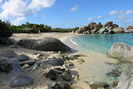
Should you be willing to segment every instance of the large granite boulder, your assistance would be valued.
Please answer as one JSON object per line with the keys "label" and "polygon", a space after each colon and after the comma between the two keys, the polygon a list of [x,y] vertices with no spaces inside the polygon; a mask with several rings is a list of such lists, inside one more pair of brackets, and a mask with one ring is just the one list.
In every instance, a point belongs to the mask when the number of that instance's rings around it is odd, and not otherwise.
{"label": "large granite boulder", "polygon": [[27,85],[33,84],[33,79],[29,77],[25,74],[24,73],[21,69],[19,63],[19,61],[15,58],[9,58],[2,56],[0,56],[0,85],[2,85],[12,87],[21,87]]}
{"label": "large granite boulder", "polygon": [[108,52],[107,55],[110,57],[115,58],[120,60],[133,61],[133,47],[126,44],[124,43],[118,42],[114,44]]}
{"label": "large granite boulder", "polygon": [[6,37],[0,37],[0,45],[10,45],[14,44],[14,43],[13,39]]}
{"label": "large granite boulder", "polygon": [[108,30],[105,28],[103,28],[99,30],[99,31],[97,32],[101,34],[108,33]]}
{"label": "large granite boulder", "polygon": [[128,25],[127,30],[129,29],[133,29],[133,26],[129,26]]}
{"label": "large granite boulder", "polygon": [[133,29],[129,29],[124,31],[127,33],[133,33]]}
{"label": "large granite boulder", "polygon": [[0,51],[0,56],[2,56],[10,58],[14,58],[18,56],[13,50],[9,49],[2,49],[4,50]]}
{"label": "large granite boulder", "polygon": [[113,22],[111,21],[107,21],[109,22],[105,23],[103,27],[113,27]]}
{"label": "large granite boulder", "polygon": [[59,51],[63,51],[64,52],[72,50],[67,46],[64,44],[59,40],[55,38],[48,37],[44,37],[46,38],[36,40],[32,39],[26,39],[20,40],[17,44],[25,48],[36,50],[45,51],[57,51],[55,52]]}
{"label": "large granite boulder", "polygon": [[128,69],[122,73],[119,79],[119,82],[117,87],[112,89],[133,89],[133,65],[130,65]]}
{"label": "large granite boulder", "polygon": [[113,29],[115,33],[124,33],[124,28],[115,28]]}

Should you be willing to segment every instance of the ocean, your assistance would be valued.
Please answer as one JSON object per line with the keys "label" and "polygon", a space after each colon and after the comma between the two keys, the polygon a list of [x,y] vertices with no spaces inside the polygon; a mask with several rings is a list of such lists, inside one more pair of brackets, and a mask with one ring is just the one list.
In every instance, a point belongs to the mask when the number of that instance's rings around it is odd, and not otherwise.
{"label": "ocean", "polygon": [[73,37],[72,40],[74,43],[75,44],[79,47],[76,47],[87,51],[92,51],[99,52],[105,54],[106,54],[113,44],[117,42],[123,42],[129,45],[133,46],[133,34],[90,34],[86,35],[81,35]]}

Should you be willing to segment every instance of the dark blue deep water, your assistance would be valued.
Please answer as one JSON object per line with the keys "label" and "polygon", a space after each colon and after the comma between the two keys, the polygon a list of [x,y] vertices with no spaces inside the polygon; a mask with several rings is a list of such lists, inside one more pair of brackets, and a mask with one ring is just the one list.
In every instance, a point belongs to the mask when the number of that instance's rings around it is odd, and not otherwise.
{"label": "dark blue deep water", "polygon": [[123,42],[129,45],[133,46],[133,34],[89,34],[87,35],[81,35],[73,37],[72,40],[76,42],[80,48],[85,49],[83,50],[94,51],[102,53],[106,53],[111,47],[114,43],[119,42]]}

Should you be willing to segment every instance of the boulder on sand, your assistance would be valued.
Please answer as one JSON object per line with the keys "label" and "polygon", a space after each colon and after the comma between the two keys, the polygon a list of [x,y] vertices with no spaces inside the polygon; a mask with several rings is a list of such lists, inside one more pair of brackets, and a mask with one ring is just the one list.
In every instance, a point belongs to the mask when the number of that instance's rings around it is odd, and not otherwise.
{"label": "boulder on sand", "polygon": [[45,51],[56,51],[56,52],[60,51],[67,52],[65,51],[69,51],[72,49],[70,48],[64,44],[59,40],[55,38],[48,37],[44,37],[46,38],[36,40],[30,39],[26,39],[20,40],[17,44],[25,48],[36,50]]}
{"label": "boulder on sand", "polygon": [[13,39],[6,37],[0,37],[0,45],[10,45],[14,44],[14,43]]}
{"label": "boulder on sand", "polygon": [[27,85],[33,84],[33,79],[24,74],[24,73],[21,69],[19,63],[19,61],[17,59],[13,58],[9,58],[2,56],[0,56],[0,85],[3,85],[11,87],[21,87]]}
{"label": "boulder on sand", "polygon": [[131,61],[133,62],[133,47],[130,46],[126,44],[121,42],[118,42],[114,44],[111,48],[107,54],[108,56],[114,58],[122,60]]}

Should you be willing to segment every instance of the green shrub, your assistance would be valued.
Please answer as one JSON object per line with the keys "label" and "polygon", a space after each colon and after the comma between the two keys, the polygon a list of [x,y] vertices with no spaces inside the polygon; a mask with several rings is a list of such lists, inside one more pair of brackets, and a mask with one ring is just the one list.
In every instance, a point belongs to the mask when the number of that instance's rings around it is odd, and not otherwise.
{"label": "green shrub", "polygon": [[12,30],[10,29],[10,25],[7,23],[0,20],[0,37],[8,37],[12,36]]}

